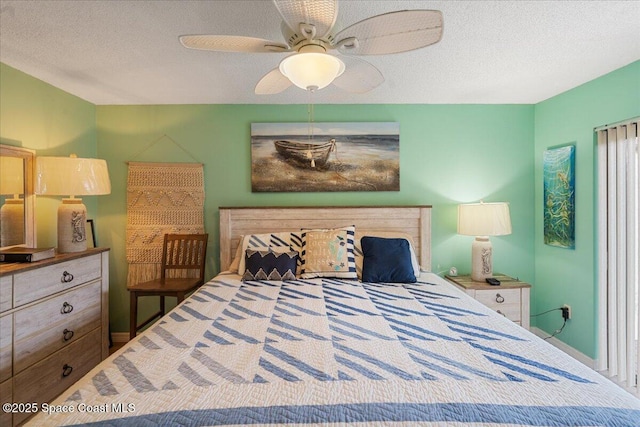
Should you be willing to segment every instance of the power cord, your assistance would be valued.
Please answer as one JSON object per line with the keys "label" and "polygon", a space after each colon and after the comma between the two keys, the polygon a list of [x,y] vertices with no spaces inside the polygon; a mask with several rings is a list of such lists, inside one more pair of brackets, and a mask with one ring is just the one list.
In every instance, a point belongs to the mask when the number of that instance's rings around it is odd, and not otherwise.
{"label": "power cord", "polygon": [[557,307],[559,308],[555,308],[533,315],[529,316],[531,317],[535,317],[550,313],[551,312],[559,310],[562,311],[563,323],[561,327],[559,329],[555,330],[553,334],[543,339],[547,340],[556,336],[561,333],[566,325],[567,321],[569,318],[569,309],[566,307]]}
{"label": "power cord", "polygon": [[558,329],[551,335],[543,339],[546,340],[554,337],[562,332],[566,324],[567,320],[565,317],[563,324],[560,329]]}
{"label": "power cord", "polygon": [[560,308],[555,308],[539,313],[534,315],[530,315],[530,317],[535,317],[549,313],[553,311],[560,310],[562,310],[562,307],[558,307]]}

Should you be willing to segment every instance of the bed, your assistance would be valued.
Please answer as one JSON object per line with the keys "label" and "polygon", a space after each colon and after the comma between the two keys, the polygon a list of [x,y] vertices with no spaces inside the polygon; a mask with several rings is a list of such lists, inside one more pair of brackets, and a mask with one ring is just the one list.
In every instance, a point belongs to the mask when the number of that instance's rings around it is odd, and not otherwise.
{"label": "bed", "polygon": [[[584,365],[464,294],[430,270],[431,209],[427,206],[402,207],[312,208],[220,208],[220,258],[222,273],[211,279],[189,298],[86,375],[53,402],[30,421],[32,425],[70,425],[74,424],[156,426],[361,424],[370,425],[585,425],[640,426],[640,401]],[[358,275],[369,274],[377,266],[369,262],[372,244],[396,242],[405,256],[408,242],[411,256],[423,268],[415,279],[406,283],[363,281],[323,274],[286,280],[246,280],[235,271],[236,254],[260,253],[280,258],[269,242],[261,242],[267,250],[246,249],[247,236],[277,235],[276,243],[282,243],[283,233],[305,230],[306,273],[310,275],[315,230],[343,230],[354,240],[354,254],[365,253],[365,265],[355,262]],[[248,254],[244,259],[246,272],[254,267]],[[350,244],[339,240],[338,252]]]}

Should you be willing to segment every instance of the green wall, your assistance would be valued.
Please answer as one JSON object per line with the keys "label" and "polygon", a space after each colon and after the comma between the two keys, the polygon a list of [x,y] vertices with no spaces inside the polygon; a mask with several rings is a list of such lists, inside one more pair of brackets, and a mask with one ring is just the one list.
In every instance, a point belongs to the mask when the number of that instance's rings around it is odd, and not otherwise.
{"label": "green wall", "polygon": [[[96,107],[92,104],[21,72],[0,62],[0,143],[32,149],[40,156],[68,156],[73,153],[81,157],[96,157],[97,153],[96,127],[95,123]],[[56,221],[57,209],[63,197],[37,197],[36,204],[37,238],[38,247],[57,246]],[[89,218],[95,218],[98,204],[97,197],[82,198],[87,208]]]}
{"label": "green wall", "polygon": [[[125,331],[128,327],[128,295],[125,287],[126,279],[125,246],[127,161],[203,162],[205,172],[205,226],[210,235],[209,265],[207,271],[210,276],[218,271],[218,206],[433,204],[433,270],[446,270],[455,265],[461,271],[470,271],[471,237],[456,235],[457,203],[482,200],[511,202],[514,234],[494,239],[496,270],[533,282],[533,106],[525,105],[316,105],[314,120],[328,122],[396,121],[400,124],[401,191],[397,192],[286,193],[251,193],[250,126],[252,122],[306,122],[307,105],[171,105],[167,106],[97,106],[98,157],[108,160],[113,188],[112,195],[100,197],[97,230],[100,245],[111,247],[111,322],[113,331]],[[151,312],[151,305],[142,309]]]}
{"label": "green wall", "polygon": [[[591,358],[597,358],[597,219],[596,215],[597,193],[597,184],[594,128],[602,125],[640,116],[640,60],[629,65],[536,105],[535,115],[535,285],[532,298],[538,312],[568,304],[572,307],[572,318],[558,338]],[[543,243],[543,219],[542,154],[547,147],[574,142],[576,149],[576,238],[575,251],[548,246]],[[537,318],[537,326],[550,333],[562,324],[559,314]]]}

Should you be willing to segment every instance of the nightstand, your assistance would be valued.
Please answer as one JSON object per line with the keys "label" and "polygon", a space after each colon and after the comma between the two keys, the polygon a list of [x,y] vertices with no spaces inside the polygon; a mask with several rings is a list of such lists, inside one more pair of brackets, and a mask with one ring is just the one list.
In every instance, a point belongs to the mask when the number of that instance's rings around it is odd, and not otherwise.
{"label": "nightstand", "polygon": [[501,284],[498,286],[492,286],[485,282],[475,281],[471,279],[470,275],[466,275],[452,276],[446,275],[445,278],[452,283],[483,304],[508,318],[526,329],[530,328],[530,289],[531,285],[508,276],[501,274],[494,274],[493,277],[499,280]]}

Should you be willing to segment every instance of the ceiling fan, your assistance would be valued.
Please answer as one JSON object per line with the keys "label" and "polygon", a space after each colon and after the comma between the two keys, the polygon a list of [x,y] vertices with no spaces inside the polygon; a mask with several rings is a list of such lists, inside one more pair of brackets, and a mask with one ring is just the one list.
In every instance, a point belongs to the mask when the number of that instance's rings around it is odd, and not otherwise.
{"label": "ceiling fan", "polygon": [[[255,87],[255,94],[278,94],[293,85],[313,92],[332,84],[348,92],[363,93],[371,90],[383,83],[384,77],[374,65],[355,56],[362,55],[380,55],[403,52],[422,48],[438,42],[442,38],[443,22],[442,13],[437,10],[404,10],[372,16],[337,32],[334,27],[338,13],[338,0],[272,0],[283,19],[281,29],[285,43],[251,37],[227,35],[184,35],[179,38],[183,46],[193,49],[230,52],[271,53],[295,52],[282,60],[278,66],[262,77]],[[334,52],[342,54],[339,58]]]}

